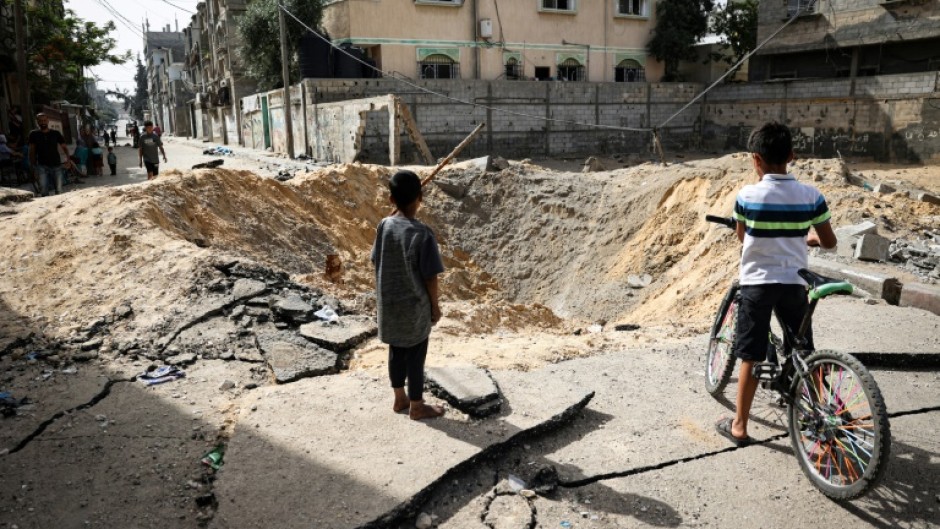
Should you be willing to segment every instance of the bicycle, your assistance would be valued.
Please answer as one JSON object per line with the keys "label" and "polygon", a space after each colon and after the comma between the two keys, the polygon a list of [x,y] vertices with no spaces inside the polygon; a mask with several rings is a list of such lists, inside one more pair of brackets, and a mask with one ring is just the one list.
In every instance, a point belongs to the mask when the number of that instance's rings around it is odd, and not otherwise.
{"label": "bicycle", "polygon": [[[809,305],[795,336],[783,325],[784,341],[771,332],[767,361],[754,365],[753,372],[762,388],[777,393],[777,402],[786,408],[787,428],[791,444],[803,472],[815,487],[833,500],[848,500],[860,497],[876,486],[884,474],[890,452],[891,436],[887,411],[879,388],[869,371],[853,356],[845,352],[822,350],[809,350],[807,336],[818,301],[830,296],[852,294],[853,286],[849,283],[820,275],[806,269],[797,272],[808,284]],[[722,300],[711,328],[705,370],[705,389],[713,396],[718,396],[729,382],[735,363],[733,349],[740,286],[735,280]],[[707,220],[734,229],[736,220],[707,215]],[[791,350],[785,344],[794,344]]]}

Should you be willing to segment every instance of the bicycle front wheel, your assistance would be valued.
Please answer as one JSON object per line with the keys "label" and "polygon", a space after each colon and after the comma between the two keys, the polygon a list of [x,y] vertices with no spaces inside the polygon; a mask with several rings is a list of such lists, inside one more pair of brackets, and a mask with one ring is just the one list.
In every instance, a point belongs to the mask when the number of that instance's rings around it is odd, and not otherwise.
{"label": "bicycle front wheel", "polygon": [[738,288],[732,287],[725,296],[720,306],[711,330],[705,368],[705,384],[707,392],[713,396],[720,394],[728,383],[732,373],[735,361],[732,350],[734,342],[738,308],[737,297]]}
{"label": "bicycle front wheel", "polygon": [[849,500],[862,496],[877,484],[883,475],[889,456],[891,440],[889,422],[883,398],[873,377],[861,363],[849,354],[833,351],[819,351],[806,358],[808,369],[805,375],[796,379],[793,388],[793,399],[788,411],[791,444],[803,471],[817,489],[830,498],[837,500]]}

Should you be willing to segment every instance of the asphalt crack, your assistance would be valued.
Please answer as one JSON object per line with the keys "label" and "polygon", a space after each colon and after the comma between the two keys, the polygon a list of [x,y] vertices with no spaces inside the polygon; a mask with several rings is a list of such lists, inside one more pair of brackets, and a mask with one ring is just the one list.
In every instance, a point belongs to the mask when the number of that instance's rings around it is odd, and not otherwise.
{"label": "asphalt crack", "polygon": [[[607,480],[633,476],[663,469],[680,464],[708,458],[738,450],[742,450],[752,446],[761,446],[788,437],[790,433],[782,433],[750,444],[743,447],[730,446],[723,449],[671,460],[652,465],[648,465],[626,470],[601,474],[581,479],[568,481],[560,480],[559,486],[567,488],[577,488]],[[888,418],[893,418],[911,415],[923,414],[940,411],[940,406],[932,406],[919,409],[888,413]]]}
{"label": "asphalt crack", "polygon": [[61,417],[71,413],[91,408],[109,395],[113,386],[118,383],[127,382],[132,382],[134,378],[128,379],[109,379],[102,390],[88,401],[69,409],[60,411],[56,413],[51,417],[40,423],[34,431],[28,435],[9,451],[9,455],[15,453],[23,449],[32,441],[41,434],[52,424]]}

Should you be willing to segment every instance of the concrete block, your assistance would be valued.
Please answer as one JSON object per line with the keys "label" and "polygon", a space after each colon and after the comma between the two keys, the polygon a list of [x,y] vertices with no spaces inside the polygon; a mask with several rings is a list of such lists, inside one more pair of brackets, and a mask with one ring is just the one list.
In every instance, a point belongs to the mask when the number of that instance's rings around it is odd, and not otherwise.
{"label": "concrete block", "polygon": [[[834,253],[840,256],[851,258],[855,258],[855,250],[858,240],[862,235],[869,234],[875,234],[877,231],[877,225],[869,220],[855,225],[838,227],[834,230],[838,243]],[[826,252],[831,252],[834,250],[829,250]]]}
{"label": "concrete block", "polygon": [[919,308],[940,315],[940,286],[917,283],[910,283],[904,285],[900,292],[899,305],[901,306]]}
{"label": "concrete block", "polygon": [[427,383],[432,393],[446,401],[459,410],[474,417],[481,417],[493,414],[499,411],[501,402],[499,389],[486,371],[475,366],[461,366],[433,367],[427,369]]}
{"label": "concrete block", "polygon": [[872,192],[879,194],[890,194],[895,192],[896,188],[888,184],[884,183],[880,183],[875,185]]}
{"label": "concrete block", "polygon": [[336,352],[342,352],[356,346],[377,333],[377,327],[372,318],[365,316],[342,316],[337,323],[323,322],[315,322],[302,325],[299,330],[300,334],[312,342],[326,349]]}
{"label": "concrete block", "polygon": [[866,261],[887,261],[889,253],[890,241],[882,236],[872,233],[862,235],[857,241],[854,254],[855,259]]}
{"label": "concrete block", "polygon": [[916,200],[933,204],[940,205],[940,197],[926,192],[921,192],[916,195]]}
{"label": "concrete block", "polygon": [[815,257],[809,257],[809,269],[825,276],[843,280],[853,284],[857,288],[854,294],[864,298],[866,294],[882,299],[893,305],[898,305],[902,290],[902,284],[897,278],[871,272],[858,270],[835,262]]}

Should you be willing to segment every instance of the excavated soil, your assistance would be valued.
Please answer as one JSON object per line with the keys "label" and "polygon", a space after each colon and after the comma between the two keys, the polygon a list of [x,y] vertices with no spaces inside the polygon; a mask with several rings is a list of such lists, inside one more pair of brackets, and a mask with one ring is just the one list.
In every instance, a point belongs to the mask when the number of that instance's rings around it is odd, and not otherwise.
{"label": "excavated soil", "polygon": [[[469,361],[486,366],[522,369],[628,344],[664,343],[705,329],[724,288],[736,273],[739,245],[731,233],[704,221],[705,213],[728,215],[739,187],[756,180],[746,155],[734,155],[663,166],[648,163],[607,172],[584,173],[561,172],[519,162],[500,172],[485,172],[461,163],[440,175],[440,183],[429,187],[419,217],[438,233],[447,271],[442,279],[445,318],[433,336],[434,363]],[[134,314],[121,333],[158,332],[169,314],[182,311],[199,287],[215,275],[221,262],[244,259],[290,274],[293,280],[326,291],[361,311],[373,310],[371,248],[376,223],[391,211],[385,186],[391,168],[355,164],[335,166],[282,183],[247,172],[221,169],[169,174],[145,185],[83,191],[30,202],[10,204],[0,227],[0,239],[10,242],[0,260],[0,330],[3,349],[31,335],[63,340],[98,318],[129,306]],[[829,200],[836,225],[875,220],[882,234],[893,239],[940,228],[940,206],[915,201],[903,194],[879,195],[845,183],[846,167],[838,160],[796,161],[792,171],[818,186]],[[862,171],[869,180],[891,182],[904,189],[940,190],[938,168],[868,167]],[[384,348],[374,340],[359,351],[353,365],[367,369],[384,362]],[[343,274],[328,280],[323,274],[327,255],[339,255]],[[619,322],[642,325],[636,333],[597,333],[596,322],[608,330]],[[649,287],[631,288],[628,276],[650,274]]]}

